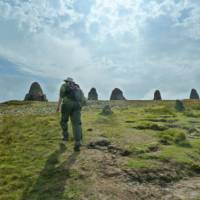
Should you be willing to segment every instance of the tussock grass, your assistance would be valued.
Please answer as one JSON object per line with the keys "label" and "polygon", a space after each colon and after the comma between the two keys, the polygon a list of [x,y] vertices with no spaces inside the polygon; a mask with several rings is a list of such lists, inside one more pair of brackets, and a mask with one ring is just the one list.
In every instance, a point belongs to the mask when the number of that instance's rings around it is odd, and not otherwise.
{"label": "tussock grass", "polygon": [[182,131],[174,129],[170,129],[172,130],[168,130],[160,133],[159,135],[160,141],[161,143],[166,145],[175,144],[182,146],[188,146],[188,147],[190,146],[189,142],[186,137],[186,134]]}
{"label": "tussock grass", "polygon": [[148,129],[156,131],[163,131],[168,129],[169,128],[165,126],[160,124],[153,123],[143,122],[145,123],[141,123],[135,127],[134,128],[142,130]]}
{"label": "tussock grass", "polygon": [[184,113],[185,116],[193,118],[199,118],[200,116],[200,112],[190,109],[187,109]]}

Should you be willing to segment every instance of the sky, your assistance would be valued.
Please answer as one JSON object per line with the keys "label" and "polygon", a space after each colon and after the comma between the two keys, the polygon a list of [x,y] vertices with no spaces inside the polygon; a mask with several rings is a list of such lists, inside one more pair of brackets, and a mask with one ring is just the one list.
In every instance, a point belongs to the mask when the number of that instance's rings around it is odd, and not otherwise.
{"label": "sky", "polygon": [[47,98],[51,101],[57,100],[60,86],[65,78],[72,77],[82,88],[86,96],[92,87],[96,88],[100,99],[108,99],[113,89],[117,87],[121,89],[127,99],[152,99],[155,90],[159,89],[164,99],[181,99],[188,98],[192,88],[196,88],[200,93],[200,0],[55,0],[0,0],[0,101],[15,99],[22,100],[29,89],[32,82],[36,81],[40,83]]}

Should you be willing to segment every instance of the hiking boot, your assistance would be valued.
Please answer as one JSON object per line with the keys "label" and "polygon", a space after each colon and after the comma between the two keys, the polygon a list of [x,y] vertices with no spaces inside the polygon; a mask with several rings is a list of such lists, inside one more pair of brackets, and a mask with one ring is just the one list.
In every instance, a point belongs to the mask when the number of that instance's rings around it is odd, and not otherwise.
{"label": "hiking boot", "polygon": [[75,145],[74,147],[74,151],[79,152],[80,150],[80,145]]}
{"label": "hiking boot", "polygon": [[65,141],[69,141],[69,138],[67,137],[63,137],[63,139],[61,140]]}
{"label": "hiking boot", "polygon": [[65,141],[69,141],[68,134],[68,132],[67,131],[63,131],[62,136],[63,134],[63,139],[61,140]]}

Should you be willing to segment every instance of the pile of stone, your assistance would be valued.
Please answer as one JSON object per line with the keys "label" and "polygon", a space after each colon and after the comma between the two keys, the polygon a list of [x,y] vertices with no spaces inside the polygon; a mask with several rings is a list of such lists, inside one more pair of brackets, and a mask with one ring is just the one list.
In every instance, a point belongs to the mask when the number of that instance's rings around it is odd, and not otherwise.
{"label": "pile of stone", "polygon": [[88,94],[88,100],[98,100],[98,94],[95,88],[92,88]]}
{"label": "pile of stone", "polygon": [[161,94],[159,90],[156,90],[154,94],[154,100],[159,100],[157,101],[162,100]]}
{"label": "pile of stone", "polygon": [[112,109],[111,109],[110,105],[105,105],[102,110],[101,114],[107,116],[108,115],[112,115],[113,113]]}
{"label": "pile of stone", "polygon": [[126,99],[123,95],[123,93],[119,88],[115,88],[112,92],[110,99],[111,100],[126,100]]}
{"label": "pile of stone", "polygon": [[47,101],[46,95],[44,94],[43,93],[42,89],[39,83],[37,82],[33,82],[31,86],[28,95],[27,93],[24,99],[26,101]]}
{"label": "pile of stone", "polygon": [[183,102],[184,101],[178,100],[176,100],[176,102],[175,109],[180,112],[184,111],[185,109]]}
{"label": "pile of stone", "polygon": [[195,99],[199,100],[199,95],[196,89],[193,89],[191,90],[190,99]]}

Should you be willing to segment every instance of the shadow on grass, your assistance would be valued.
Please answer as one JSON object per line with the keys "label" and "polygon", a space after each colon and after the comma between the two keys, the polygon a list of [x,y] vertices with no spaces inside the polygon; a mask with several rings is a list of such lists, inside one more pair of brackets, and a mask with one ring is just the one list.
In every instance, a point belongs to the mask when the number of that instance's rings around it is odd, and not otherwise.
{"label": "shadow on grass", "polygon": [[62,199],[65,188],[65,185],[66,181],[69,177],[69,171],[71,167],[75,162],[77,157],[79,154],[79,152],[75,152],[70,155],[67,160],[60,165],[58,165],[59,163],[58,159],[61,154],[66,150],[66,148],[64,144],[60,144],[59,149],[54,152],[51,154],[46,162],[44,167],[39,176],[36,182],[32,188],[31,184],[28,184],[22,195],[21,200],[53,200],[58,199],[58,200]]}

